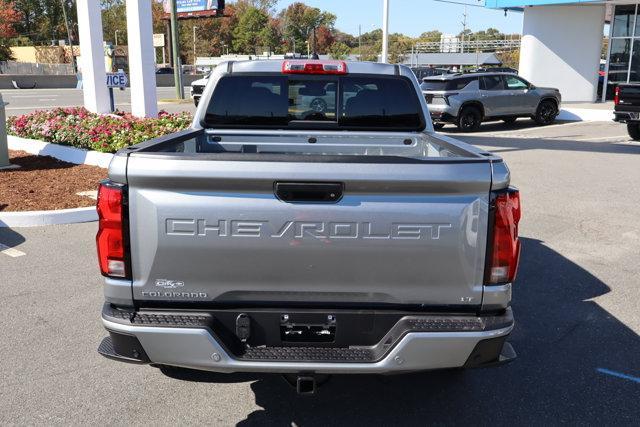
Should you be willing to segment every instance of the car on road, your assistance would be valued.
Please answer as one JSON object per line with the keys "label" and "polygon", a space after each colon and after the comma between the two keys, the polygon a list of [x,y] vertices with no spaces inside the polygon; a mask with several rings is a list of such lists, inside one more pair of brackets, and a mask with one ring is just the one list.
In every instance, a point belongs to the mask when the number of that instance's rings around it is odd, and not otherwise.
{"label": "car on road", "polygon": [[513,123],[520,117],[532,117],[538,125],[547,125],[553,123],[559,113],[561,104],[561,95],[558,89],[537,87],[520,77],[510,73],[471,73],[436,76],[423,79],[421,89],[428,105],[430,114],[436,129],[441,129],[446,123],[454,123],[460,130],[469,132],[478,130],[484,121],[501,120],[507,123]]}
{"label": "car on road", "polygon": [[624,83],[616,85],[614,97],[614,121],[626,124],[627,130],[629,135],[633,140],[640,141],[640,84]]}
{"label": "car on road", "polygon": [[[109,167],[109,179],[100,184],[98,199],[99,228],[96,240],[101,273],[105,276],[102,321],[109,334],[99,346],[100,354],[119,361],[222,372],[283,372],[300,393],[313,393],[321,376],[332,374],[397,373],[439,369],[495,366],[512,360],[516,353],[506,340],[515,325],[510,304],[520,253],[518,225],[521,216],[519,191],[510,186],[510,171],[500,157],[433,131],[427,105],[411,69],[385,63],[301,60],[227,62],[214,69],[190,128],[118,151]],[[309,107],[309,97],[332,98],[324,112]]]}
{"label": "car on road", "polygon": [[174,71],[173,67],[160,67],[156,69],[156,74],[173,74],[174,72]]}

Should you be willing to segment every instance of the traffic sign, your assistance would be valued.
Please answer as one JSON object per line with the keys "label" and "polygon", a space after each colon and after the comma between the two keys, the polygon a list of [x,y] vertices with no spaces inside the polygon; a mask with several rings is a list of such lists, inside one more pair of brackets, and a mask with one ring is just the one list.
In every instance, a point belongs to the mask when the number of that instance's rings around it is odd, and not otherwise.
{"label": "traffic sign", "polygon": [[128,83],[127,75],[123,72],[118,72],[114,73],[106,73],[106,83],[108,88],[125,88]]}

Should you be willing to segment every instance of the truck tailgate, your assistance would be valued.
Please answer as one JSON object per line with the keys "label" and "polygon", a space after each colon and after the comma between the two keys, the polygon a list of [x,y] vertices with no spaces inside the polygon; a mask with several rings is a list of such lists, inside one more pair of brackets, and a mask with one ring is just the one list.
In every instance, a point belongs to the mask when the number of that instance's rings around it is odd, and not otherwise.
{"label": "truck tailgate", "polygon": [[[222,303],[231,305],[280,304],[344,304],[357,305],[418,304],[430,306],[475,306],[481,304],[488,217],[488,200],[491,183],[491,165],[489,161],[413,163],[341,163],[270,161],[219,161],[204,159],[183,159],[138,153],[130,155],[128,166],[129,206],[134,299],[141,303],[172,302]],[[340,201],[329,203],[283,201],[274,194],[274,183],[324,183],[339,183],[345,187]]]}
{"label": "truck tailgate", "polygon": [[618,111],[636,112],[640,111],[640,85],[621,84],[618,86],[619,90],[619,104],[615,106],[615,110]]}

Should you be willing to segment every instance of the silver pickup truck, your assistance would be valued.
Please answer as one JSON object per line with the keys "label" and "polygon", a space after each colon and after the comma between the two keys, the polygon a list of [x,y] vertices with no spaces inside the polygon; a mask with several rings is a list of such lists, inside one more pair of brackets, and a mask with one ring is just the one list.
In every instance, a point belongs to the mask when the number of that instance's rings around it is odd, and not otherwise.
{"label": "silver pickup truck", "polygon": [[[99,346],[100,354],[119,361],[223,372],[271,372],[292,375],[299,392],[315,391],[315,375],[339,373],[396,373],[447,368],[490,366],[514,359],[515,353],[506,340],[514,325],[510,302],[520,249],[517,231],[520,214],[519,191],[509,186],[510,172],[500,157],[434,132],[426,103],[414,74],[405,66],[359,62],[287,60],[231,62],[218,66],[209,79],[190,129],[120,150],[109,167],[109,180],[101,183],[98,200],[99,226],[97,240],[100,269],[105,278],[102,321],[109,334]],[[315,97],[328,104],[322,111],[312,107]]]}

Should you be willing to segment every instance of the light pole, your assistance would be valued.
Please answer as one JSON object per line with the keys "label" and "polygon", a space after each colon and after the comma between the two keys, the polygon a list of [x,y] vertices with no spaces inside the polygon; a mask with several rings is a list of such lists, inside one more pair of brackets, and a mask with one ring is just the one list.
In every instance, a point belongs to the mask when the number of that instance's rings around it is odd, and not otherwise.
{"label": "light pole", "polygon": [[389,0],[383,0],[383,34],[382,47],[381,62],[384,63],[388,62],[388,44],[389,28],[388,29],[389,22]]}
{"label": "light pole", "polygon": [[196,29],[199,27],[195,26],[193,28],[193,56],[194,74],[196,73],[195,67],[196,69]]}
{"label": "light pole", "polygon": [[118,44],[118,32],[121,30],[115,30],[114,36],[115,40],[115,44],[113,45],[117,46]]}
{"label": "light pole", "polygon": [[307,53],[307,58],[311,57],[310,56],[310,46],[309,41],[306,41]]}
{"label": "light pole", "polygon": [[182,81],[182,70],[179,51],[179,36],[177,12],[177,0],[170,0],[170,11],[171,33],[174,74],[174,81],[176,92],[176,97],[179,99],[184,99],[184,89]]}

